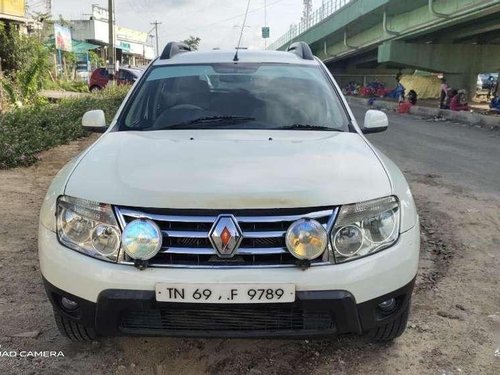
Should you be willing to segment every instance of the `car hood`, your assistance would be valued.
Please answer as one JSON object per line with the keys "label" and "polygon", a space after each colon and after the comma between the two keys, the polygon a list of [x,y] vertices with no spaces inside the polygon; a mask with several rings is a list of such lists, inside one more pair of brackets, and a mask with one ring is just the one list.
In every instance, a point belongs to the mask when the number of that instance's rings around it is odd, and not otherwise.
{"label": "car hood", "polygon": [[317,207],[350,203],[368,200],[391,194],[391,185],[385,170],[376,155],[361,136],[355,133],[312,131],[207,130],[138,131],[110,132],[104,135],[80,161],[70,177],[66,186],[65,194],[99,202],[138,207],[216,209]]}

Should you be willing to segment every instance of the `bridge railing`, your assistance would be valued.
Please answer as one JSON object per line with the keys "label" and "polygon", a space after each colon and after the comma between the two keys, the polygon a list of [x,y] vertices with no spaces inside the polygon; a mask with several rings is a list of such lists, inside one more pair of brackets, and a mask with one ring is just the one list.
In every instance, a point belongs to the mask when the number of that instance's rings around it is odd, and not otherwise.
{"label": "bridge railing", "polygon": [[314,11],[308,19],[302,19],[300,23],[291,25],[288,31],[274,42],[269,45],[268,49],[275,50],[285,45],[298,36],[342,8],[352,0],[330,0],[324,1],[323,5]]}

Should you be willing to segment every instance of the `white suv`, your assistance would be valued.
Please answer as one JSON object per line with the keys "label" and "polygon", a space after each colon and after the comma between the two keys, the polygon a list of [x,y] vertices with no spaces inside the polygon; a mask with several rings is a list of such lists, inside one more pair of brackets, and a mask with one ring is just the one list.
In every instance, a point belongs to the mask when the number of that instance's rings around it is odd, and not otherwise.
{"label": "white suv", "polygon": [[408,185],[398,167],[369,143],[363,134],[387,129],[387,115],[378,111],[367,111],[363,127],[359,127],[331,74],[305,43],[296,43],[286,52],[239,50],[236,56],[234,51],[191,52],[184,44],[169,43],[161,56],[150,65],[128,95],[108,128],[102,110],[85,113],[82,126],[106,132],[89,149],[66,165],[55,178],[42,206],[39,231],[39,257],[46,288],[61,333],[74,340],[92,340],[99,336],[122,335],[146,335],[243,337],[331,335],[349,333],[368,334],[376,341],[392,340],[405,330],[419,256],[419,221]]}

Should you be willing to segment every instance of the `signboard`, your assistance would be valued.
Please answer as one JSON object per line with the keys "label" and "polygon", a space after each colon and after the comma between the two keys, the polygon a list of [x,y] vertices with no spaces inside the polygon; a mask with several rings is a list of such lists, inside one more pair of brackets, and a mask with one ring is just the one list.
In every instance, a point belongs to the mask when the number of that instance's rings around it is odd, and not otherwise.
{"label": "signboard", "polygon": [[262,37],[263,39],[267,39],[270,38],[270,27],[262,27]]}
{"label": "signboard", "polygon": [[20,17],[24,17],[25,15],[25,0],[0,0],[0,14],[4,14],[14,16]]}
{"label": "signboard", "polygon": [[116,26],[115,29],[116,35],[116,39],[119,41],[142,43],[147,43],[148,33],[127,28],[118,26]]}
{"label": "signboard", "polygon": [[109,14],[107,9],[105,8],[103,8],[95,4],[93,4],[92,7],[92,18],[95,20],[99,20],[108,22],[109,18]]}
{"label": "signboard", "polygon": [[130,51],[131,49],[131,44],[126,42],[120,41],[119,42],[117,46],[117,48],[119,48],[125,51]]}
{"label": "signboard", "polygon": [[58,24],[54,24],[54,33],[55,43],[56,49],[58,49],[66,51],[71,51],[72,47],[71,30],[67,27]]}

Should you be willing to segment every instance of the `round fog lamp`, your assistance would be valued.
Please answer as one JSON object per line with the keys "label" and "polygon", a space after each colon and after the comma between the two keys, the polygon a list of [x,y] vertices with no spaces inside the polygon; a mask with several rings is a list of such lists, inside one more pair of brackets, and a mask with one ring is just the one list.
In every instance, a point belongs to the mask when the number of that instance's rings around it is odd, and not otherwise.
{"label": "round fog lamp", "polygon": [[391,312],[395,309],[396,305],[396,301],[395,298],[391,298],[378,304],[378,306],[382,311],[387,313]]}
{"label": "round fog lamp", "polygon": [[324,252],[327,245],[327,233],[325,229],[318,221],[310,219],[301,219],[291,224],[291,225],[287,231],[286,236],[286,245],[289,251],[297,258],[303,260],[311,260],[317,258]]}
{"label": "round fog lamp", "polygon": [[65,297],[62,297],[61,300],[61,304],[63,308],[67,311],[72,311],[76,310],[79,306],[78,303],[72,300]]}
{"label": "round fog lamp", "polygon": [[138,219],[129,223],[125,228],[122,235],[122,245],[125,253],[134,259],[143,260],[148,260],[154,257],[160,249],[162,244],[162,235],[159,226],[150,220]]}

